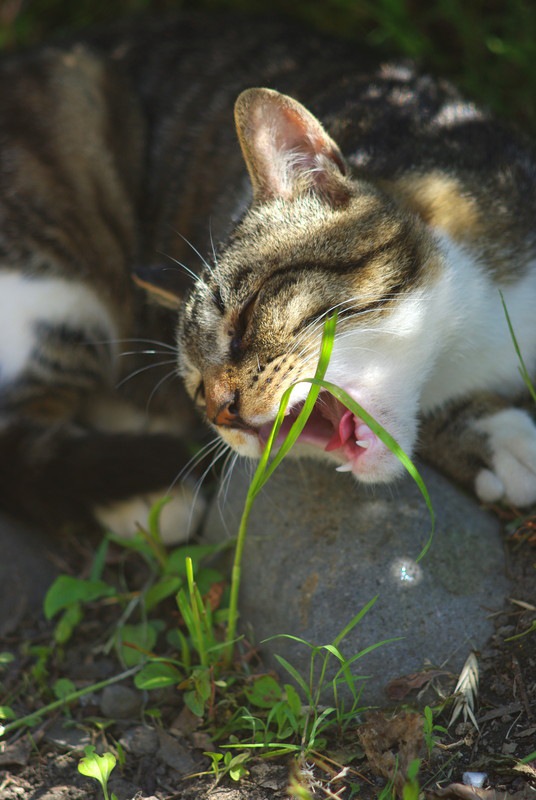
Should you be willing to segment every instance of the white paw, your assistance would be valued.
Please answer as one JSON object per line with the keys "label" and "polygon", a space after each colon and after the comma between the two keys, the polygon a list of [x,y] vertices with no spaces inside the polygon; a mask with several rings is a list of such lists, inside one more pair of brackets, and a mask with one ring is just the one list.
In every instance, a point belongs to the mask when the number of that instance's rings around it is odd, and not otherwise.
{"label": "white paw", "polygon": [[[160,516],[160,532],[163,543],[167,545],[175,544],[187,540],[196,530],[205,509],[205,501],[199,494],[195,498],[193,490],[184,484],[170,492],[171,500],[163,506]],[[132,538],[141,527],[146,528],[149,511],[156,501],[162,497],[163,493],[155,492],[106,506],[99,506],[94,509],[95,516],[101,525],[121,538]]]}
{"label": "white paw", "polygon": [[515,505],[526,506],[536,502],[536,426],[528,414],[520,409],[507,409],[480,420],[475,425],[476,430],[487,434],[492,453],[491,468],[481,470],[475,481],[476,494],[483,502],[507,501]]}

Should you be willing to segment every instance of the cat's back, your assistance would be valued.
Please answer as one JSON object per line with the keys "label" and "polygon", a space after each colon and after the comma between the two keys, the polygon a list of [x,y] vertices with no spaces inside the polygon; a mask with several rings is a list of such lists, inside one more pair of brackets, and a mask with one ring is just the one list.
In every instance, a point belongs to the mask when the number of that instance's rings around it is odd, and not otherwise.
{"label": "cat's back", "polygon": [[429,76],[407,60],[378,62],[378,54],[362,43],[341,41],[277,19],[226,14],[205,15],[191,12],[128,27],[94,41],[112,61],[121,64],[136,88],[149,125],[146,222],[150,229],[149,239],[168,251],[178,246],[169,231],[186,232],[197,244],[208,248],[207,217],[210,221],[213,239],[223,239],[251,199],[249,187],[232,121],[233,104],[242,89],[260,85],[294,96],[316,115],[340,146],[354,174],[376,183],[413,211],[463,241],[483,243],[498,272],[504,274],[511,257],[527,260],[518,243],[530,240],[535,211],[536,160],[527,139],[460,94],[448,81]]}

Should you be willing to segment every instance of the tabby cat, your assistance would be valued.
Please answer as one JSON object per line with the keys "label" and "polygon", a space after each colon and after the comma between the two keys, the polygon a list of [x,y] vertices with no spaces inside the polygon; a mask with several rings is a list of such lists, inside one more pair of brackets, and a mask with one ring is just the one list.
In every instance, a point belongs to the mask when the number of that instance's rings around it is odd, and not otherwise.
{"label": "tabby cat", "polygon": [[[70,42],[4,58],[0,66],[0,398],[2,409],[0,500],[5,509],[46,525],[96,516],[129,534],[155,492],[167,491],[188,460],[181,436],[195,424],[175,376],[178,367],[188,392],[226,444],[246,456],[259,457],[285,388],[314,373],[325,317],[336,309],[339,323],[327,378],[345,389],[411,453],[416,452],[457,481],[474,488],[479,499],[526,505],[536,501],[536,427],[517,401],[524,388],[502,304],[504,297],[528,368],[536,367],[535,160],[524,138],[462,98],[449,84],[418,73],[408,62],[373,66],[369,53],[267,20],[190,14],[88,34],[82,42]],[[296,451],[329,459],[335,469],[368,483],[389,481],[401,472],[400,464],[366,424],[323,391]],[[167,525],[169,539],[186,534],[191,491],[185,488]],[[296,416],[309,387],[304,382],[294,387],[287,424]],[[147,288],[165,304],[147,299]]]}

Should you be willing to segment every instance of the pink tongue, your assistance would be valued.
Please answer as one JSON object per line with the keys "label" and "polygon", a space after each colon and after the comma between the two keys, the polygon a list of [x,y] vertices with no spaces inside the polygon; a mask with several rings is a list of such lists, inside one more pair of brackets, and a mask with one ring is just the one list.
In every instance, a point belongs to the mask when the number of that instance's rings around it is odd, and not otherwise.
{"label": "pink tongue", "polygon": [[351,411],[347,409],[339,421],[338,429],[334,434],[324,449],[328,452],[342,448],[349,439],[355,439],[355,423],[354,416]]}

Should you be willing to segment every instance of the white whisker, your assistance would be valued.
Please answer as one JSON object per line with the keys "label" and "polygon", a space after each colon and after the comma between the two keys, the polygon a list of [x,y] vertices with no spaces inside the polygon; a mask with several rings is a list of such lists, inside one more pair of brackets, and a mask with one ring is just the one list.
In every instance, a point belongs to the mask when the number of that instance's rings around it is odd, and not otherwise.
{"label": "white whisker", "polygon": [[216,452],[216,453],[207,467],[204,471],[201,476],[197,481],[195,485],[193,496],[193,506],[196,502],[203,483],[206,477],[216,464],[223,456],[227,451],[230,447],[225,442],[221,441],[222,446],[220,450]]}
{"label": "white whisker", "polygon": [[218,265],[218,261],[217,257],[213,238],[212,233],[212,220],[213,219],[209,218],[209,235],[211,246],[214,264],[216,268]]}
{"label": "white whisker", "polygon": [[89,343],[92,344],[102,345],[134,344],[139,343],[144,344],[148,344],[165,348],[165,349],[175,353],[178,352],[177,345],[172,345],[168,343],[157,340],[142,338],[125,338],[123,339],[114,339],[102,340]]}
{"label": "white whisker", "polygon": [[124,378],[117,384],[115,388],[118,389],[127,382],[138,375],[148,370],[173,364],[175,366],[175,359],[174,359],[152,364],[146,365],[138,369]]}
{"label": "white whisker", "polygon": [[205,258],[201,254],[197,248],[183,235],[178,231],[175,230],[175,232],[192,250],[199,258],[211,276],[213,276],[213,271],[211,267]]}
{"label": "white whisker", "polygon": [[207,443],[195,454],[189,460],[180,471],[175,478],[171,487],[172,489],[177,481],[186,479],[197,466],[201,462],[211,454],[222,442],[220,436],[216,436]]}
{"label": "white whisker", "polygon": [[222,509],[225,505],[230,487],[231,480],[233,472],[240,454],[231,450],[230,451],[223,465],[222,472],[222,477],[218,493],[218,506]]}
{"label": "white whisker", "polygon": [[167,258],[177,265],[181,267],[194,281],[194,283],[206,286],[206,283],[202,277],[190,268],[180,261],[172,256],[163,252],[159,252],[159,254],[166,258]]}
{"label": "white whisker", "polygon": [[169,351],[165,350],[158,350],[152,349],[154,350],[143,350],[123,351],[119,353],[119,357],[134,355],[169,355]]}
{"label": "white whisker", "polygon": [[176,370],[170,370],[164,377],[160,379],[156,385],[152,390],[147,401],[146,406],[146,413],[148,413],[151,401],[152,401],[153,397],[161,386],[163,384],[171,378],[180,378]]}

